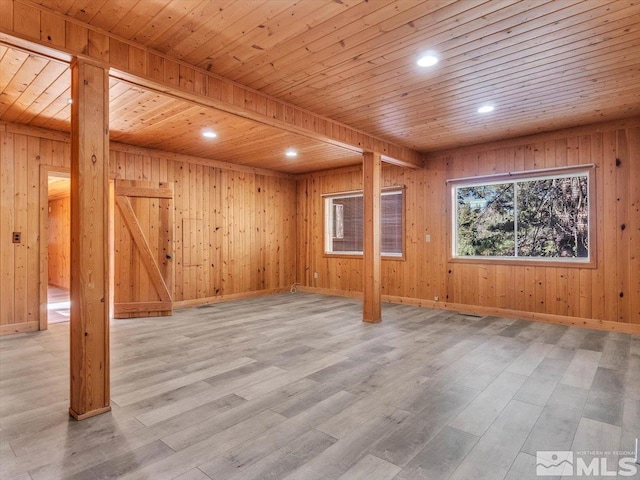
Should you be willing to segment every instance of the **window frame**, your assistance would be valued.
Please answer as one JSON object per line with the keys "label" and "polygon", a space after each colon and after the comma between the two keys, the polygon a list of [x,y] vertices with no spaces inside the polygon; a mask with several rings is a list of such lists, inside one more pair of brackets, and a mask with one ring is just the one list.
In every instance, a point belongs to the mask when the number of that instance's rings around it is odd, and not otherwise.
{"label": "window frame", "polygon": [[[363,259],[364,252],[347,252],[343,253],[339,252],[328,251],[328,247],[330,239],[329,237],[330,219],[327,214],[327,200],[337,198],[356,197],[365,195],[363,190],[353,190],[351,191],[335,192],[322,194],[323,216],[323,256],[327,258],[340,258]],[[381,188],[381,196],[385,195],[400,194],[402,201],[401,211],[402,213],[402,223],[401,227],[402,237],[401,243],[402,247],[402,254],[387,254],[381,251],[381,257],[383,260],[406,261],[406,186],[391,186]]]}
{"label": "window frame", "polygon": [[[451,210],[448,219],[449,224],[448,261],[454,263],[507,265],[584,268],[597,268],[597,235],[598,231],[596,213],[596,183],[595,164],[573,166],[531,170],[498,174],[451,179],[446,181],[449,198],[448,205]],[[589,255],[587,259],[578,258],[558,257],[459,256],[456,253],[458,231],[457,218],[457,189],[467,187],[483,185],[492,185],[504,183],[513,183],[558,178],[563,178],[581,175],[587,175],[588,211]],[[515,220],[517,224],[517,211],[514,206]]]}

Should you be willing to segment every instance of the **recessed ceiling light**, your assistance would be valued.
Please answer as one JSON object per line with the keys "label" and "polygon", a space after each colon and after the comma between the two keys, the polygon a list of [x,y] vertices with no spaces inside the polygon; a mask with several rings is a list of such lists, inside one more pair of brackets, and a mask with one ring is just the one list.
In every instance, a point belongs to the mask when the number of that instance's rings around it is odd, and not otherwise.
{"label": "recessed ceiling light", "polygon": [[416,62],[418,66],[423,67],[428,67],[436,65],[439,61],[439,58],[433,53],[427,53],[420,57]]}
{"label": "recessed ceiling light", "polygon": [[202,131],[202,136],[206,138],[216,138],[217,136],[217,134],[215,132],[211,131],[204,131],[203,133]]}
{"label": "recessed ceiling light", "polygon": [[68,104],[72,104],[73,103],[73,99],[72,98],[68,98],[67,101]]}
{"label": "recessed ceiling light", "polygon": [[285,152],[285,155],[290,158],[298,157],[297,156],[298,154],[296,150],[292,148],[288,148]]}
{"label": "recessed ceiling light", "polygon": [[477,111],[479,113],[488,113],[494,111],[495,107],[491,105],[486,105],[479,107]]}

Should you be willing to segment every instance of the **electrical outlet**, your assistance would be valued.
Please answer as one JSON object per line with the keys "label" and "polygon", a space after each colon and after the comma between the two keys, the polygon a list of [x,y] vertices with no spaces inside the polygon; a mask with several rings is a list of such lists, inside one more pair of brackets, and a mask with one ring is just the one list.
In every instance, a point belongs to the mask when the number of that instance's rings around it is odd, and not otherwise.
{"label": "electrical outlet", "polygon": [[434,296],[434,301],[437,302],[439,301],[439,296]]}
{"label": "electrical outlet", "polygon": [[431,237],[428,233],[425,237],[425,241],[428,243],[432,242],[431,241]]}
{"label": "electrical outlet", "polygon": [[21,243],[21,232],[13,232],[13,243]]}
{"label": "electrical outlet", "polygon": [[318,272],[314,272],[313,277],[314,279],[318,279]]}

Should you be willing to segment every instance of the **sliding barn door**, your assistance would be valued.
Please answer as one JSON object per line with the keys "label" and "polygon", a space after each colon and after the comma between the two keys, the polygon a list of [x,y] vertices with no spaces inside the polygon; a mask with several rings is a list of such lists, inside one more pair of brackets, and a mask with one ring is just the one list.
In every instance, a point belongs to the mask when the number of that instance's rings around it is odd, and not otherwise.
{"label": "sliding barn door", "polygon": [[123,318],[171,315],[173,308],[173,241],[174,229],[173,184],[141,181],[131,181],[115,180],[114,236],[114,318]]}

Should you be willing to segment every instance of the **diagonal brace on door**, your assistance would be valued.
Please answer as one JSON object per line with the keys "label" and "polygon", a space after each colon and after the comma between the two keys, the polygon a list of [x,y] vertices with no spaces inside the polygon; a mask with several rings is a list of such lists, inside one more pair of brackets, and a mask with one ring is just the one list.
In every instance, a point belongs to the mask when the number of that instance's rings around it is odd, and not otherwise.
{"label": "diagonal brace on door", "polygon": [[122,214],[123,218],[140,253],[142,260],[159,295],[161,300],[165,302],[172,302],[171,296],[166,283],[160,272],[159,267],[153,255],[138,221],[128,196],[116,195],[116,202]]}

